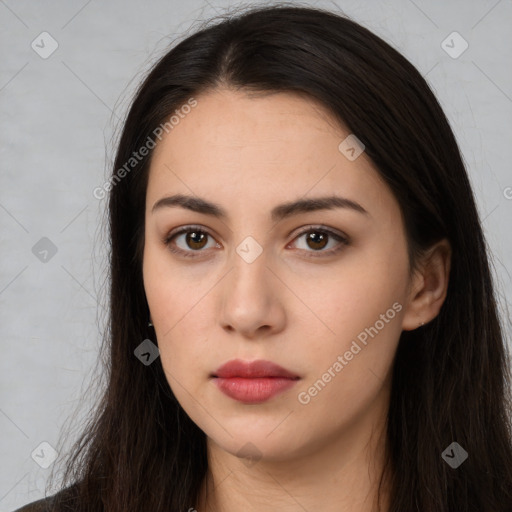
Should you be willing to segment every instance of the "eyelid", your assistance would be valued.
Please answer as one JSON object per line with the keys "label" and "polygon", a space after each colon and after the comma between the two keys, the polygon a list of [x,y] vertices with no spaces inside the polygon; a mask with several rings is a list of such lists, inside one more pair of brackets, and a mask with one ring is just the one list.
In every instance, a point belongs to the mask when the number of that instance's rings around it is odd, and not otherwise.
{"label": "eyelid", "polygon": [[[296,229],[300,230],[296,232],[294,238],[308,232],[316,230],[329,233],[328,234],[334,235],[348,242],[350,241],[348,236],[342,232],[326,226],[319,224],[308,224]],[[295,230],[288,235],[289,237]]]}
{"label": "eyelid", "polygon": [[[301,230],[296,232],[292,240],[287,246],[305,233],[317,231],[324,233],[331,237],[334,237],[339,243],[337,247],[326,250],[313,251],[299,250],[305,253],[307,257],[318,257],[332,255],[341,250],[343,246],[349,245],[351,242],[350,237],[339,231],[329,227],[321,225],[308,224],[297,229]],[[191,224],[178,227],[164,236],[161,241],[168,247],[171,252],[190,257],[199,257],[200,253],[208,252],[203,250],[193,251],[187,251],[177,248],[171,248],[171,243],[172,239],[179,235],[195,231],[203,232],[216,240],[213,234],[204,226]],[[291,231],[287,236],[289,236],[295,231]],[[317,254],[320,256],[315,256]]]}
{"label": "eyelid", "polygon": [[314,250],[308,251],[302,250],[306,257],[317,258],[333,256],[343,249],[343,247],[349,245],[351,242],[350,238],[346,235],[333,228],[316,224],[308,224],[295,234],[293,240],[289,243],[293,243],[294,241],[305,233],[319,231],[317,232],[327,233],[331,237],[335,238],[339,242],[337,246],[328,250],[312,251]]}
{"label": "eyelid", "polygon": [[173,253],[187,257],[198,257],[201,252],[207,252],[205,251],[186,251],[179,248],[172,247],[171,244],[172,239],[179,235],[184,234],[195,231],[199,231],[208,235],[215,240],[215,238],[208,229],[200,225],[193,225],[189,225],[181,226],[177,228],[172,230],[167,234],[161,240],[168,248]]}
{"label": "eyelid", "polygon": [[208,229],[200,225],[191,224],[187,225],[181,226],[172,230],[164,236],[162,240],[164,243],[169,241],[172,238],[177,235],[191,231],[197,230],[208,234],[214,238]]}

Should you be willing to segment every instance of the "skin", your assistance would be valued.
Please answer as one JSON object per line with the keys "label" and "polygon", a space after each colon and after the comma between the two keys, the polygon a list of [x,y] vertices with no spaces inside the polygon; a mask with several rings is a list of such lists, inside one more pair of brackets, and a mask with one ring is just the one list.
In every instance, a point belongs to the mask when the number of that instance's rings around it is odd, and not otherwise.
{"label": "skin", "polygon": [[[398,203],[364,152],[352,162],[337,147],[349,133],[319,103],[300,94],[283,93],[254,96],[228,89],[217,89],[197,97],[197,105],[157,145],[152,158],[146,200],[143,276],[146,294],[164,371],[170,386],[185,411],[207,436],[209,468],[198,502],[189,504],[200,512],[267,511],[274,508],[283,512],[308,510],[366,512],[373,510],[383,459],[385,421],[389,403],[391,368],[401,331],[414,329],[436,317],[446,296],[451,250],[445,239],[432,248],[411,280],[403,221]],[[243,404],[219,392],[209,377],[220,365],[233,358],[270,360],[301,376],[294,387],[261,404]],[[367,210],[367,216],[347,208],[306,212],[273,223],[268,212],[276,205],[302,198],[334,195],[353,199]],[[299,402],[298,393],[307,391],[350,347],[364,329],[374,325],[397,302],[402,308],[363,347],[307,404]],[[151,209],[160,198],[178,193],[199,196],[226,208],[229,218],[224,220],[178,207]],[[333,236],[315,246],[299,230],[316,224],[350,238],[337,254],[321,255],[340,244]],[[172,253],[162,240],[175,228],[197,224],[209,234],[205,241],[182,234],[174,238],[174,246],[195,255],[192,259]],[[262,247],[262,253],[249,264],[235,250],[250,235]],[[236,454],[250,441],[254,455],[253,461]]]}

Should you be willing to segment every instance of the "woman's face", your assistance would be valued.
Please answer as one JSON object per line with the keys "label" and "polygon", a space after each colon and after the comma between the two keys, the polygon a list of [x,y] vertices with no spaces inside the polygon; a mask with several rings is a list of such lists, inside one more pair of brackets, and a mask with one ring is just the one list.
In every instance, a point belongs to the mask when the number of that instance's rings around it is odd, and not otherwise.
{"label": "woman's face", "polygon": [[[196,97],[197,105],[183,110],[179,120],[157,145],[152,158],[146,200],[143,272],[145,289],[163,368],[170,387],[185,411],[216,445],[230,453],[277,461],[306,455],[341,442],[347,450],[384,420],[389,401],[390,370],[406,313],[410,287],[406,242],[399,205],[364,153],[348,136],[319,104],[303,96],[285,93],[250,98],[242,92],[219,90]],[[230,374],[215,376],[220,366],[235,359],[247,362],[265,359],[287,370],[295,379],[279,377],[279,373],[265,365],[245,374],[235,366]],[[153,209],[162,198],[178,195],[190,199],[188,208],[174,200]],[[324,198],[338,197],[338,205],[316,209]],[[189,232],[172,235],[180,229],[189,227]],[[171,234],[169,246],[163,242]]]}

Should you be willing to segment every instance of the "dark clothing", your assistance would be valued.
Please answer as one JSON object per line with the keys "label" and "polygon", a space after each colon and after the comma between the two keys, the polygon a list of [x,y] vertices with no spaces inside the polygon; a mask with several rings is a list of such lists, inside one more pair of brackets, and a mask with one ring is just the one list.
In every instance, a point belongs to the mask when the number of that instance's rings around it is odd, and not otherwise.
{"label": "dark clothing", "polygon": [[52,498],[44,498],[26,505],[21,508],[15,510],[14,512],[51,512],[51,504]]}
{"label": "dark clothing", "polygon": [[[21,507],[12,512],[74,512],[78,510],[75,498],[76,496],[75,489],[76,491],[76,485],[64,489],[53,495],[27,504]],[[57,501],[58,497],[60,504],[58,508],[54,508]],[[61,500],[60,498],[66,498]]]}

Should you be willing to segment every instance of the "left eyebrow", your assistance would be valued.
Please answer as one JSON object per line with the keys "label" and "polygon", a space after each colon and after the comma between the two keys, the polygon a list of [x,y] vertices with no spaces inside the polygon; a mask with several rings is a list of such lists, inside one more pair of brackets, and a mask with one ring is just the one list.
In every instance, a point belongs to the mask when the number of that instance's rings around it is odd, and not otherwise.
{"label": "left eyebrow", "polygon": [[[365,208],[355,201],[344,197],[334,195],[330,196],[296,200],[278,205],[271,210],[271,217],[272,221],[276,222],[295,215],[302,213],[321,210],[330,210],[338,208],[350,209],[367,216],[371,216]],[[196,212],[212,216],[225,220],[229,218],[227,211],[219,205],[199,197],[191,196],[180,194],[176,194],[171,196],[161,198],[152,207],[152,213],[164,207],[181,207]]]}

